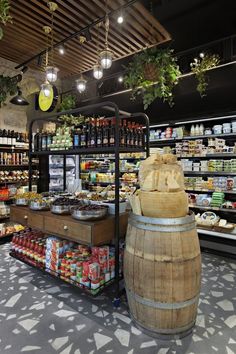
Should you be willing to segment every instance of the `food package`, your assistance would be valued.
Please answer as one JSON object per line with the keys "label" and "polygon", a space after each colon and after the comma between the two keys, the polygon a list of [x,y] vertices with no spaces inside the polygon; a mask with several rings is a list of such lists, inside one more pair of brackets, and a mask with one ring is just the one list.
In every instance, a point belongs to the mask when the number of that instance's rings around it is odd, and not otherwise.
{"label": "food package", "polygon": [[167,154],[161,155],[157,154],[153,154],[153,155],[141,163],[140,167],[139,176],[139,180],[141,189],[145,191],[175,192],[184,190],[184,177],[182,168],[178,162],[176,156],[171,154]]}

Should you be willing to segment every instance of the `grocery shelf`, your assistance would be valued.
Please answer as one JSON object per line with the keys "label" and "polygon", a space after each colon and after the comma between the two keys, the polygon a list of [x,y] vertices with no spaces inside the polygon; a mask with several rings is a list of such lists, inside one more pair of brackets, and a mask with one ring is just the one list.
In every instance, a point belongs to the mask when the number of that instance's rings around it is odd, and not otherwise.
{"label": "grocery shelf", "polygon": [[[41,156],[46,155],[44,156],[53,155],[73,155],[92,154],[113,153],[115,152],[115,147],[102,147],[100,148],[81,148],[79,149],[61,150],[46,151],[30,152],[31,157],[32,156]],[[139,148],[141,149],[135,148],[119,147],[119,153],[133,153],[143,152],[146,150]]]}
{"label": "grocery shelf", "polygon": [[[25,183],[29,183],[29,180],[21,180],[19,181],[0,181],[0,184],[12,184]],[[38,178],[33,178],[32,181],[34,182],[38,181]]]}
{"label": "grocery shelf", "polygon": [[110,281],[101,286],[97,289],[96,288],[96,293],[93,294],[91,289],[75,281],[71,280],[67,281],[61,278],[60,274],[47,268],[37,266],[35,261],[31,261],[27,260],[24,258],[17,255],[13,252],[12,251],[8,254],[12,257],[38,270],[46,275],[48,275],[51,277],[58,279],[64,283],[70,284],[70,285],[83,292],[93,297],[100,295],[103,291],[109,287],[114,284],[115,278],[110,280]]}
{"label": "grocery shelf", "polygon": [[185,140],[195,140],[200,139],[219,138],[232,138],[236,136],[236,133],[230,133],[226,134],[213,134],[207,135],[189,136],[185,136],[181,138],[176,138],[162,139],[150,140],[150,145],[157,144],[170,143],[179,142]]}
{"label": "grocery shelf", "polygon": [[[107,186],[111,185],[115,185],[115,182],[99,182],[87,181],[83,181],[82,179],[82,183],[84,183],[92,185]],[[122,180],[121,182],[120,180],[120,185],[125,184],[129,184],[133,186],[138,186],[140,185],[136,182]]]}
{"label": "grocery shelf", "polygon": [[236,172],[224,172],[226,171],[219,172],[203,171],[184,171],[184,175],[190,175],[205,176],[203,175],[208,176],[208,175],[211,176],[236,176]]}
{"label": "grocery shelf", "polygon": [[0,221],[6,220],[10,219],[10,215],[5,215],[7,216],[0,216]]}
{"label": "grocery shelf", "polygon": [[[57,169],[58,168],[64,168],[64,166],[62,165],[58,165],[54,164],[53,166],[53,164],[49,164],[49,168]],[[66,168],[74,168],[77,166],[73,165],[66,165]]]}
{"label": "grocery shelf", "polygon": [[197,232],[200,234],[202,234],[212,236],[218,237],[226,239],[236,240],[236,234],[228,233],[223,233],[212,230],[208,230],[203,228],[197,228]]}
{"label": "grocery shelf", "polygon": [[28,152],[29,150],[29,148],[12,145],[2,144],[0,146],[0,151],[3,150],[8,150],[12,152]]}
{"label": "grocery shelf", "polygon": [[186,192],[199,193],[208,193],[221,192],[225,194],[236,194],[236,191],[232,191],[228,190],[225,191],[221,190],[209,190],[205,189],[207,190],[201,189],[203,190],[189,189],[185,189]]}
{"label": "grocery shelf", "polygon": [[210,206],[208,207],[203,206],[189,205],[190,208],[198,209],[203,210],[207,210],[220,211],[228,213],[228,212],[232,213],[236,213],[236,208],[234,209],[225,208],[213,207]]}
{"label": "grocery shelf", "polygon": [[203,159],[207,159],[224,158],[236,158],[236,154],[232,153],[223,153],[221,154],[207,154],[203,156],[202,155],[194,156],[177,156],[178,159],[195,159],[199,160]]}
{"label": "grocery shelf", "polygon": [[[111,170],[95,169],[88,169],[84,170],[81,170],[81,173],[89,173],[93,172],[100,173],[115,173],[115,170]],[[120,170],[120,173],[137,173],[140,171],[137,169],[135,170]]]}
{"label": "grocery shelf", "polygon": [[225,134],[212,134],[206,135],[190,136],[185,136],[180,140],[191,140],[200,139],[217,138],[231,138],[236,136],[236,133],[229,133]]}
{"label": "grocery shelf", "polygon": [[[142,157],[120,157],[120,160],[143,160],[146,158]],[[113,157],[109,157],[105,156],[106,157],[96,157],[96,160],[103,160],[101,161],[108,160],[115,160],[115,159],[114,155]],[[94,157],[83,157],[82,155],[81,160],[94,160]]]}

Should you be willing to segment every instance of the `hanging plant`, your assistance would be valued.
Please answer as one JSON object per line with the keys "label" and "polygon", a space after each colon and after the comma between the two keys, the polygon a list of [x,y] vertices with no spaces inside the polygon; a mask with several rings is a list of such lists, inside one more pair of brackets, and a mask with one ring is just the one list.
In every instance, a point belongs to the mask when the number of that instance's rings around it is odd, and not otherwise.
{"label": "hanging plant", "polygon": [[5,77],[2,75],[0,75],[0,108],[2,105],[6,100],[8,95],[12,96],[13,95],[17,93],[17,85],[18,81],[14,78],[13,80],[12,78],[7,76]]}
{"label": "hanging plant", "polygon": [[[9,0],[0,0],[0,21],[4,26],[8,22],[12,23],[12,18],[9,14],[10,6]],[[3,30],[0,26],[0,40],[2,39],[3,35]]]}
{"label": "hanging plant", "polygon": [[126,87],[132,89],[132,99],[134,99],[141,94],[143,98],[143,103],[145,109],[157,98],[167,101],[171,107],[174,105],[173,94],[173,90],[178,81],[178,79],[181,74],[177,63],[177,59],[173,54],[173,50],[167,49],[151,48],[153,49],[148,49],[135,56],[132,62],[128,65],[126,74],[124,78],[124,83]]}
{"label": "hanging plant", "polygon": [[202,52],[199,57],[201,58],[195,58],[193,63],[190,64],[191,70],[196,76],[197,82],[197,89],[202,99],[202,97],[206,96],[206,90],[209,83],[209,77],[206,72],[208,72],[206,71],[215,67],[219,64],[220,60],[219,56],[217,55],[212,55],[208,54],[204,55]]}
{"label": "hanging plant", "polygon": [[63,98],[59,108],[59,111],[64,111],[68,110],[73,109],[76,107],[76,97],[73,95],[68,95]]}

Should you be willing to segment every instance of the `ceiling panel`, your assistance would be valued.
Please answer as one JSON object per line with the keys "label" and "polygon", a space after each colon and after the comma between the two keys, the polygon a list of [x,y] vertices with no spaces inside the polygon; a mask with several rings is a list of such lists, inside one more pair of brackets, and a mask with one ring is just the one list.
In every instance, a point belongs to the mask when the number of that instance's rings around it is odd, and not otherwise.
{"label": "ceiling panel", "polygon": [[[48,0],[17,0],[11,2],[11,15],[13,18],[13,23],[4,27],[4,36],[0,43],[0,56],[14,61],[20,64],[44,50],[46,46],[45,36],[42,27],[51,23],[51,15],[47,4]],[[142,4],[138,1],[124,10],[125,21],[122,25],[118,25],[115,17],[110,18],[109,47],[114,53],[115,60],[126,57],[147,48],[170,40],[170,35],[163,27]],[[54,17],[54,31],[55,42],[58,42],[87,26],[99,18],[105,15],[105,0],[69,0],[65,1],[61,0],[57,0],[58,7]],[[100,50],[104,48],[105,34],[104,24],[101,24],[100,28],[94,27],[90,29],[92,40],[84,44],[81,49],[79,39],[75,37],[66,43],[66,55],[60,56],[55,48],[54,60],[55,64],[59,67],[61,78],[76,74],[90,70],[96,62],[98,47]],[[108,10],[112,11],[127,3],[127,0],[108,0]],[[28,64],[31,68],[44,70],[37,66],[37,59]]]}

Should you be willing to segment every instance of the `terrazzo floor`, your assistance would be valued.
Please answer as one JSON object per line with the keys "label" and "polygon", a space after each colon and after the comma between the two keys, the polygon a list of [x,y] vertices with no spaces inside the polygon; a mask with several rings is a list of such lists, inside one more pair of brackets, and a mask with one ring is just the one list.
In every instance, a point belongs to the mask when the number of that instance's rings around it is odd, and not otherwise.
{"label": "terrazzo floor", "polygon": [[29,353],[42,354],[91,354],[95,353],[154,354],[236,354],[236,261],[208,254],[203,254],[203,270],[202,287],[197,322],[193,334],[181,340],[161,341],[145,335],[133,325],[127,311],[127,305],[123,302],[120,309],[114,309],[110,300],[103,296],[94,299],[90,299],[70,287],[12,258],[8,255],[9,245],[0,245],[0,354],[9,354]]}

